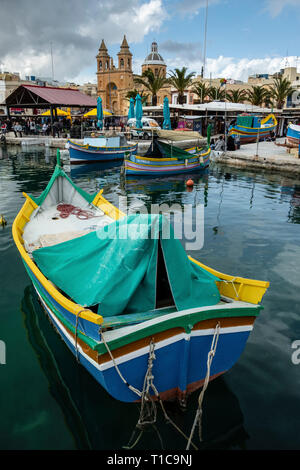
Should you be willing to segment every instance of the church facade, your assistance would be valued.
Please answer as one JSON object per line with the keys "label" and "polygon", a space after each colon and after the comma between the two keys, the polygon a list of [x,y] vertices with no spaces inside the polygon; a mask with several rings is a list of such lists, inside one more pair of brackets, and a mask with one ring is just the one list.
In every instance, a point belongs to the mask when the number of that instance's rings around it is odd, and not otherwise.
{"label": "church facade", "polygon": [[[97,56],[97,95],[101,96],[104,108],[108,110],[112,110],[115,115],[127,115],[129,106],[129,100],[127,96],[129,92],[135,89],[144,94],[148,95],[147,104],[151,104],[151,93],[141,85],[135,83],[134,78],[138,76],[133,73],[132,66],[132,55],[125,34],[118,53],[118,66],[114,65],[113,59],[109,54],[106,46],[104,40],[102,40]],[[142,65],[142,74],[146,69],[151,69],[156,77],[160,73],[166,78],[166,71],[167,67],[162,57],[158,52],[158,46],[156,42],[152,42],[151,51],[145,59]],[[162,104],[165,96],[171,97],[170,88],[167,84],[158,93],[158,104]]]}

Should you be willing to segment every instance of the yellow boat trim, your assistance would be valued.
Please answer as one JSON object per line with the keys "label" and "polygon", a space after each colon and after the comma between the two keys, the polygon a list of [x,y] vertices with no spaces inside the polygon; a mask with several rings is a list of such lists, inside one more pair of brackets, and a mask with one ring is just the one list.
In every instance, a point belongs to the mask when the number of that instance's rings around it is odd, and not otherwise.
{"label": "yellow boat trim", "polygon": [[86,144],[77,143],[73,141],[69,140],[69,142],[84,149],[88,150],[89,148],[98,149],[106,149],[111,150],[124,149],[131,148],[137,146],[137,142],[136,144],[129,144],[125,146],[115,147],[110,147],[104,146],[106,147],[93,146]]}
{"label": "yellow boat trim", "polygon": [[[136,159],[140,159],[148,161],[152,161],[157,162],[158,160],[161,161],[178,161],[178,159],[177,157],[167,158],[157,158],[145,157],[136,155],[135,157]],[[207,155],[210,153],[211,149],[209,148],[206,153],[200,154],[190,154],[191,157],[199,158]],[[195,147],[192,148],[188,150],[191,150],[195,148]]]}
{"label": "yellow boat trim", "polygon": [[[266,122],[271,118],[273,118],[274,122],[274,124],[270,125],[270,127],[275,126],[278,124],[277,120],[274,114],[270,114],[264,118],[261,122],[261,124],[264,124]],[[267,130],[269,128],[265,128],[257,127],[258,128],[243,126],[239,125],[235,125],[237,126],[244,129],[259,130],[263,129]],[[230,132],[234,132],[232,129]]]}
{"label": "yellow boat trim", "polygon": [[217,282],[218,287],[221,295],[237,300],[243,301],[255,304],[258,304],[261,300],[266,291],[269,286],[269,282],[250,279],[229,275],[219,272],[203,264],[190,256],[189,257],[190,260],[204,269],[222,280]]}
{"label": "yellow boat trim", "polygon": [[[79,317],[98,325],[103,324],[103,317],[81,306],[70,300],[60,293],[57,289],[42,273],[26,251],[24,247],[23,235],[24,227],[30,219],[32,213],[38,206],[30,197],[27,193],[23,193],[26,200],[14,221],[12,229],[13,238],[22,258],[37,279],[46,290],[60,305],[71,313]],[[220,293],[225,296],[235,299],[257,304],[262,298],[266,290],[269,286],[269,282],[259,281],[226,275],[206,266],[189,256],[190,260],[216,276],[223,280],[217,282]],[[117,220],[126,215],[102,196],[102,189],[95,197],[92,203],[113,219]]]}
{"label": "yellow boat trim", "polygon": [[261,124],[265,124],[269,119],[273,118],[274,123],[275,127],[278,123],[276,118],[274,114],[270,114],[264,118],[261,122]]}
{"label": "yellow boat trim", "polygon": [[[56,289],[56,288],[42,273],[26,251],[24,247],[23,235],[24,227],[30,219],[31,214],[38,206],[25,192],[23,194],[26,200],[24,204],[15,219],[12,228],[13,238],[22,258],[34,275],[50,295],[64,308],[73,314],[91,322],[99,325],[103,323],[103,317],[87,309],[68,299]],[[104,212],[115,220],[125,215],[105,199],[102,195],[102,191],[100,191],[94,199],[97,207],[101,208]]]}

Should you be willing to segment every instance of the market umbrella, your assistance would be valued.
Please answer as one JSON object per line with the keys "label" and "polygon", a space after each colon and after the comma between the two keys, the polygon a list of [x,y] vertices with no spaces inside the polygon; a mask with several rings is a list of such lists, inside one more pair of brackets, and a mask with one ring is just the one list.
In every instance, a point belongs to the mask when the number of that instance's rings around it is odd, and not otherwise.
{"label": "market umbrella", "polygon": [[137,129],[138,128],[142,128],[142,119],[143,113],[141,97],[138,93],[136,96],[135,110],[136,124]]}
{"label": "market umbrella", "polygon": [[102,99],[103,98],[99,97],[97,99],[97,127],[100,129],[104,128],[103,127],[103,112],[102,103]]}
{"label": "market umbrella", "polygon": [[[68,114],[68,113],[58,108],[57,109],[57,115],[60,116],[67,116]],[[41,116],[49,116],[51,115],[50,110],[47,111],[41,114]],[[55,112],[53,109],[53,114],[55,114]]]}
{"label": "market umbrella", "polygon": [[163,114],[164,118],[163,125],[163,129],[171,130],[170,112],[169,105],[169,101],[167,97],[164,98]]}
{"label": "market umbrella", "polygon": [[67,108],[67,119],[69,119],[71,124],[72,124],[72,121],[71,112],[70,108]]}
{"label": "market umbrella", "polygon": [[[95,108],[91,110],[83,115],[84,118],[88,118],[97,117],[97,108]],[[104,110],[103,111],[103,115],[106,116],[110,116],[113,114],[108,111]]]}
{"label": "market umbrella", "polygon": [[134,114],[135,110],[134,112],[134,99],[132,98],[130,98],[130,101],[128,115],[128,119],[134,118],[135,117]]}

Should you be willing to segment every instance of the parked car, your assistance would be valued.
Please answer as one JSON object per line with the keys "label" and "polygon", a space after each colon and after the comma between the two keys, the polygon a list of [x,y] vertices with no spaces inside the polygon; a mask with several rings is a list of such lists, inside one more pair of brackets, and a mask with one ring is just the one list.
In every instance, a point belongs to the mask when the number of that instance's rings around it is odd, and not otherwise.
{"label": "parked car", "polygon": [[152,134],[151,130],[160,130],[161,128],[157,122],[154,119],[146,117],[142,117],[142,126],[143,126],[141,130],[136,130],[136,119],[132,118],[128,120],[127,124],[130,128],[130,137],[133,138],[141,138],[146,140],[151,138]]}

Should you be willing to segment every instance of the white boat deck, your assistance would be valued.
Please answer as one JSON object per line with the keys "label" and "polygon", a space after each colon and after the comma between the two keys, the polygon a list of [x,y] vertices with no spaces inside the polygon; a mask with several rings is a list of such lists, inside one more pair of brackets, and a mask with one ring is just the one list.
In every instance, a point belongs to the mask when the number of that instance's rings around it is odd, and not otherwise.
{"label": "white boat deck", "polygon": [[[40,207],[33,213],[30,220],[25,227],[23,236],[26,252],[31,253],[36,249],[57,244],[72,239],[85,235],[90,232],[102,227],[114,221],[103,213],[104,212],[97,208],[92,206],[82,209],[85,211],[82,216],[73,214],[68,215],[66,218],[62,218],[60,212],[57,208],[57,204],[44,209]],[[85,214],[90,215],[85,219]]]}

